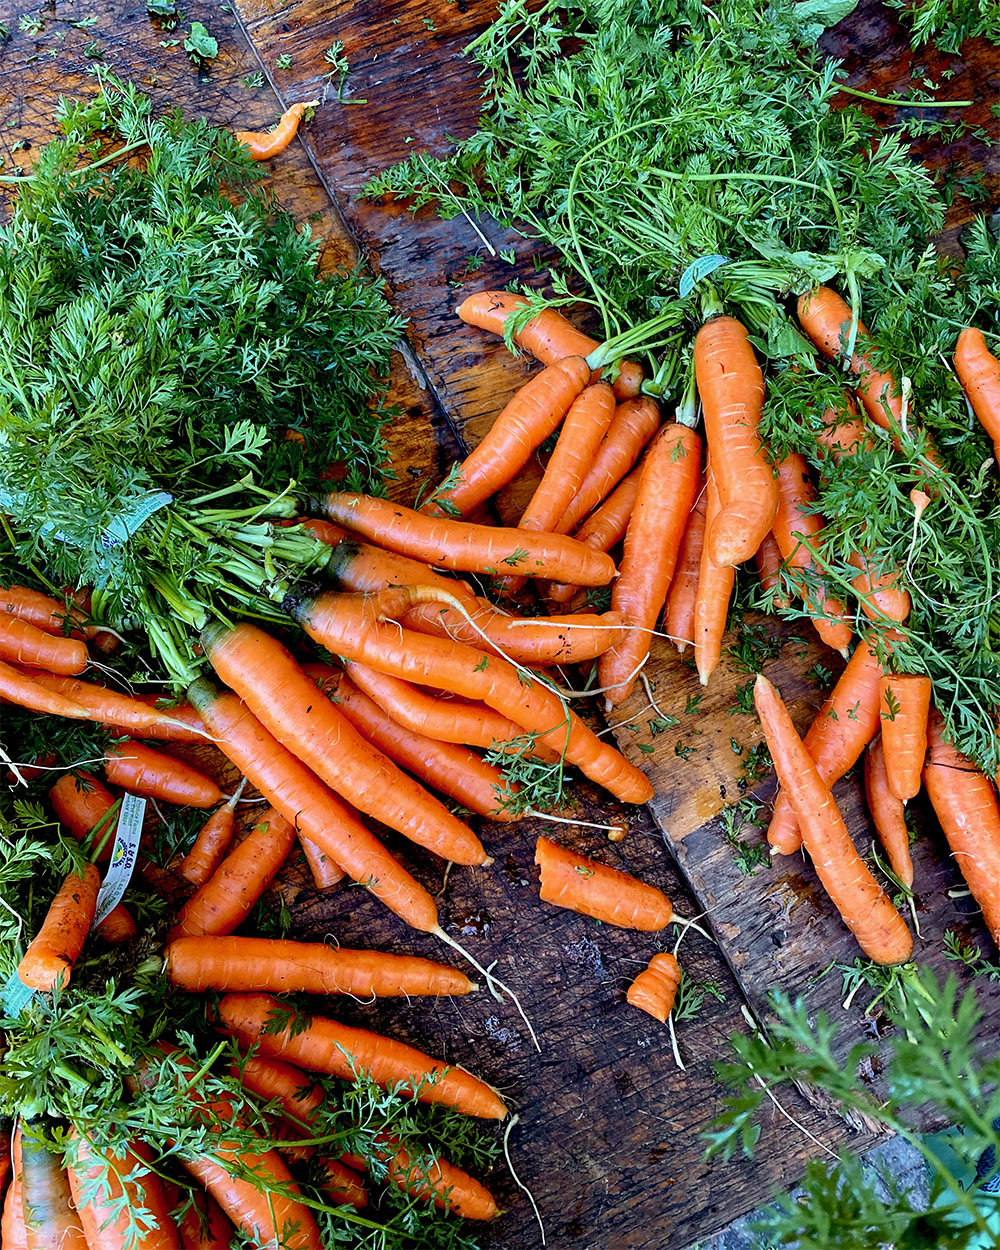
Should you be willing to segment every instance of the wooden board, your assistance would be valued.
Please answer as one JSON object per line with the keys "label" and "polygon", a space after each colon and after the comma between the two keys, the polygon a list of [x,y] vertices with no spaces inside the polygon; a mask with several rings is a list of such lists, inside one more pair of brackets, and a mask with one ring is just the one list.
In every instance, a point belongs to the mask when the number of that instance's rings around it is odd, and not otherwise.
{"label": "wooden board", "polygon": [[[369,173],[407,154],[411,141],[441,151],[447,134],[466,134],[475,119],[477,83],[459,50],[493,15],[491,3],[431,3],[241,0],[230,13],[206,3],[184,6],[189,19],[204,21],[220,43],[219,60],[198,72],[136,0],[103,0],[92,4],[0,5],[0,18],[14,35],[0,50],[0,138],[11,165],[17,141],[40,142],[50,131],[51,108],[59,92],[89,91],[87,45],[98,45],[110,69],[218,124],[268,125],[278,111],[274,93],[243,85],[260,68],[282,101],[313,98],[325,89],[323,51],[339,37],[352,66],[348,97],[368,104],[325,105],[304,140],[274,164],[274,188],[283,202],[327,240],[323,263],[338,264],[362,247],[386,278],[398,307],[412,318],[409,340],[394,365],[393,392],[404,413],[391,434],[396,497],[411,500],[422,478],[439,476],[456,453],[459,433],[474,440],[526,374],[526,368],[458,324],[451,311],[460,286],[501,285],[529,273],[530,244],[483,224],[494,251],[514,244],[520,259],[514,269],[487,254],[471,226],[355,200]],[[766,1119],[757,1162],[704,1163],[699,1135],[722,1098],[710,1075],[727,1033],[739,1026],[740,987],[717,951],[690,938],[684,967],[692,978],[719,983],[726,995],[681,1030],[688,1074],[675,1072],[664,1032],[622,1002],[628,981],[667,940],[614,931],[538,904],[532,850],[539,825],[483,828],[497,862],[490,871],[453,871],[439,901],[445,927],[518,987],[544,1047],[536,1056],[512,1007],[486,999],[336,1008],[348,1020],[373,1023],[440,1056],[462,1062],[501,1087],[522,1117],[512,1139],[516,1166],[541,1206],[551,1244],[597,1250],[672,1250],[704,1236],[797,1176],[814,1147],[781,1121]],[[691,713],[692,677],[669,652],[658,648],[652,665],[657,700],[681,720],[676,732],[652,738],[643,718],[620,738],[653,775],[659,794],[651,810],[624,813],[584,784],[573,789],[578,816],[609,824],[628,819],[629,839],[612,847],[599,829],[581,833],[580,848],[664,886],[684,914],[710,907],[727,959],[759,1010],[767,987],[805,988],[815,1006],[834,1007],[839,987],[832,978],[810,986],[797,926],[806,915],[830,952],[838,925],[817,909],[813,884],[790,872],[741,881],[710,817],[738,791],[737,762],[728,739],[752,743],[752,719],[729,714],[735,688],[747,675],[727,671]],[[299,875],[286,886],[297,934],[438,955],[434,942],[413,934],[364,895],[345,889],[320,898]],[[881,87],[899,78],[898,35],[868,3],[843,52],[887,67]],[[486,1239],[496,1247],[535,1244],[531,1209],[501,1168],[490,1180],[507,1212]],[[773,666],[803,723],[817,694],[801,677],[820,652],[791,643]],[[789,1093],[787,1107],[834,1148],[849,1139],[845,1125]],[[442,890],[442,868],[425,860],[412,866],[426,883]],[[662,829],[697,896],[692,896],[662,847]],[[22,13],[45,18],[38,34],[17,30]],[[684,762],[674,753],[678,736],[699,748]],[[986,86],[985,61],[961,72]],[[98,23],[80,30],[70,24],[93,15]],[[484,262],[470,278],[468,257]]]}

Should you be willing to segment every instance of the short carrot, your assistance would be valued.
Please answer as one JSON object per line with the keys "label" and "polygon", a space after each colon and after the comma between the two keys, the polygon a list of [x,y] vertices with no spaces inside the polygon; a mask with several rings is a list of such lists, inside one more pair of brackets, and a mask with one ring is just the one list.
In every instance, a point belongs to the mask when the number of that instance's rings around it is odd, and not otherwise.
{"label": "short carrot", "polygon": [[713,464],[707,468],[705,489],[706,503],[705,526],[706,539],[703,543],[694,608],[694,657],[701,684],[705,686],[721,660],[722,647],[735,580],[735,567],[728,564],[718,564],[713,559],[707,537],[715,520],[721,513],[721,504]]}
{"label": "short carrot", "polygon": [[864,860],[858,854],[830,792],[798,734],[774,686],[761,674],[757,677],[754,690],[755,703],[778,777],[792,804],[802,832],[803,841],[824,889],[869,958],[883,966],[905,962],[912,955],[912,938],[903,919],[873,877]]}
{"label": "short carrot", "polygon": [[265,161],[283,152],[296,136],[300,122],[307,109],[314,107],[317,101],[306,103],[295,103],[285,110],[274,129],[264,132],[253,132],[237,131],[235,136],[238,142],[246,146],[252,159],[258,161]]}
{"label": "short carrot", "polygon": [[98,890],[101,883],[100,873],[93,864],[88,864],[82,876],[70,873],[53,899],[39,931],[28,947],[17,968],[17,975],[25,986],[49,993],[58,986],[64,988],[69,982],[73,966],[81,952],[95,915]]}
{"label": "short carrot", "polygon": [[223,796],[216,782],[187,763],[134,741],[128,741],[107,748],[104,772],[111,783],[131,792],[149,796],[175,805],[208,808],[220,802]]}
{"label": "short carrot", "polygon": [[344,879],[345,874],[333,858],[325,852],[314,842],[300,833],[298,840],[311,874],[315,888],[321,891],[333,888]]}
{"label": "short carrot", "polygon": [[234,834],[235,826],[235,807],[241,793],[241,786],[224,804],[211,814],[200,830],[191,848],[180,865],[180,874],[194,886],[201,886],[211,877],[224,857]]}
{"label": "short carrot", "polygon": [[954,359],[956,373],[975,414],[983,428],[993,442],[995,459],[1000,463],[1000,360],[990,352],[983,333],[975,327],[966,327],[960,334],[955,348]]}
{"label": "short carrot", "polygon": [[[642,469],[641,465],[627,475],[611,494],[581,525],[574,535],[576,540],[597,551],[607,552],[624,538],[635,505]],[[547,585],[545,592],[547,598],[559,603],[568,603],[582,587],[572,583],[552,582]]]}
{"label": "short carrot", "polygon": [[901,575],[898,569],[875,574],[869,560],[863,553],[855,552],[848,557],[848,563],[859,570],[859,575],[851,579],[851,585],[858,597],[865,615],[875,623],[884,623],[885,618],[898,623],[905,623],[911,608],[910,594],[901,584]]}
{"label": "short carrot", "polygon": [[19,617],[0,612],[0,658],[12,663],[18,663],[60,675],[75,675],[83,672],[90,661],[86,643],[81,640],[47,633]]}
{"label": "short carrot", "polygon": [[930,678],[922,675],[902,674],[883,674],[879,682],[881,736],[887,780],[891,792],[904,803],[919,793],[927,748],[927,728],[932,692]]}
{"label": "short carrot", "polygon": [[[83,1134],[76,1131],[73,1135],[74,1156],[68,1172],[70,1191],[90,1250],[120,1250],[127,1244],[131,1250],[184,1250],[161,1179],[154,1170],[152,1151],[146,1143],[136,1140],[123,1152],[98,1147]],[[130,1217],[128,1208],[145,1213],[133,1217],[139,1230],[136,1236],[128,1237]]]}
{"label": "short carrot", "polygon": [[882,740],[881,736],[874,738],[866,753],[864,775],[868,807],[879,838],[888,856],[891,869],[906,888],[912,888],[914,875],[903,802],[893,793],[888,784]]}
{"label": "short carrot", "polygon": [[89,636],[97,631],[85,627],[85,616],[74,604],[69,605],[28,587],[13,584],[0,588],[0,613],[19,618],[29,623],[38,629],[51,634],[66,636]]}
{"label": "short carrot", "polygon": [[118,903],[97,926],[96,931],[102,940],[111,945],[122,945],[136,936],[138,931],[137,925],[131,914],[123,904]]}
{"label": "short carrot", "polygon": [[674,643],[680,653],[694,644],[695,612],[706,524],[707,497],[706,480],[702,474],[694,503],[688,517],[665,607],[663,625],[664,631]]}
{"label": "short carrot", "polygon": [[536,844],[535,861],[541,872],[540,896],[542,900],[618,927],[654,931],[665,928],[673,918],[672,903],[662,891],[626,873],[585,857],[540,836]]}
{"label": "short carrot", "polygon": [[651,959],[647,967],[634,980],[627,991],[626,1000],[630,1005],[644,1011],[663,1024],[672,1011],[682,974],[678,959],[670,952],[657,952]]}

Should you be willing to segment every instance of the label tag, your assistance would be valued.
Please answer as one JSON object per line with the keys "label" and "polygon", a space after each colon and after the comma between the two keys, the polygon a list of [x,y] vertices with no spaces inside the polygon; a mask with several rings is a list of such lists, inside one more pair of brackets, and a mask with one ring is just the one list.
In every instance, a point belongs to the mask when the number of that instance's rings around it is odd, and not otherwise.
{"label": "label tag", "polygon": [[717,269],[731,262],[731,258],[720,254],[710,254],[696,259],[685,269],[679,281],[678,288],[680,297],[684,298],[693,290],[695,286]]}
{"label": "label tag", "polygon": [[6,1017],[11,1018],[18,1016],[25,1006],[29,1003],[36,993],[35,989],[25,986],[21,981],[15,969],[0,993],[0,1001],[3,1007],[3,1013]]}
{"label": "label tag", "polygon": [[111,522],[101,537],[101,545],[107,550],[115,548],[127,542],[151,516],[164,507],[173,502],[173,496],[163,491],[153,493],[135,502],[129,510],[122,513]]}
{"label": "label tag", "polygon": [[93,928],[100,924],[120,901],[128,885],[135,866],[147,801],[143,798],[125,792],[122,798],[115,838],[109,865],[98,894]]}

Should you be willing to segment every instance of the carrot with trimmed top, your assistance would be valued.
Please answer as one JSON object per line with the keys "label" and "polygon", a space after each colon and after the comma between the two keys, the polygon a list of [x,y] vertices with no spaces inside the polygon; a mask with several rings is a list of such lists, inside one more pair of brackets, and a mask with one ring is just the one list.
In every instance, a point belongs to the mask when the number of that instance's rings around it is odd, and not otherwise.
{"label": "carrot with trimmed top", "polygon": [[173,939],[164,950],[165,974],[169,982],[191,992],[213,990],[237,992],[304,993],[319,995],[352,995],[358,998],[406,996],[452,996],[468,994],[475,986],[462,971],[415,956],[333,947],[318,943],[248,937],[204,936]]}
{"label": "carrot with trimmed top", "polygon": [[879,838],[887,854],[892,871],[907,889],[912,889],[914,874],[903,802],[892,791],[888,782],[881,734],[872,741],[865,755],[864,778],[868,807]]}
{"label": "carrot with trimmed top", "polygon": [[538,837],[534,861],[540,868],[540,899],[618,927],[649,931],[662,930],[674,919],[672,904],[662,891],[628,874],[578,854],[543,837]]}
{"label": "carrot with trimmed top", "polygon": [[[598,551],[607,552],[624,538],[635,505],[642,469],[641,465],[627,475],[611,494],[581,525],[574,536],[576,540]],[[582,588],[574,583],[550,582],[545,589],[546,597],[557,603],[566,603]]]}
{"label": "carrot with trimmed top", "polygon": [[208,658],[219,677],[236,692],[268,732],[324,783],[357,808],[406,836],[410,841],[456,863],[481,865],[489,860],[478,836],[444,806],[362,737],[329,700],[318,696],[314,685],[285,647],[258,627],[243,622],[229,630],[215,623],[202,631],[201,640]]}
{"label": "carrot with trimmed top", "polygon": [[181,876],[196,886],[201,886],[211,877],[224,857],[233,837],[235,829],[235,807],[242,793],[244,781],[224,804],[211,814],[200,830],[191,848],[182,861],[179,869]]}
{"label": "carrot with trimmed top", "polygon": [[[83,1134],[74,1130],[71,1135],[75,1153],[68,1171],[69,1188],[90,1250],[121,1250],[127,1244],[131,1250],[185,1250],[171,1214],[171,1206],[162,1182],[153,1167],[153,1154],[147,1143],[136,1139],[124,1151],[98,1147]],[[131,1220],[137,1234],[126,1240]],[[130,1219],[130,1210],[145,1212]]]}
{"label": "carrot with trimmed top", "polygon": [[[82,681],[76,678],[37,671],[19,671],[0,662],[0,695],[21,706],[74,719],[87,719],[122,729],[131,734],[141,735],[148,730],[172,721],[169,709],[161,710],[138,698],[133,698],[102,686]],[[47,706],[38,706],[42,701],[41,694],[31,695],[35,701],[29,702],[17,695],[13,679],[14,675],[22,682],[26,682],[50,698]],[[184,729],[191,729],[190,723],[182,720],[177,723]]]}
{"label": "carrot with trimmed top", "polygon": [[80,1217],[73,1204],[68,1175],[61,1162],[61,1158],[41,1121],[24,1124],[20,1137],[19,1156],[21,1180],[20,1184],[27,1250],[89,1250]]}
{"label": "carrot with trimmed top", "polygon": [[253,1045],[263,1057],[283,1058],[310,1071],[327,1073],[348,1081],[354,1080],[356,1071],[366,1070],[378,1084],[393,1085],[401,1081],[413,1087],[419,1101],[450,1106],[468,1115],[502,1120],[507,1114],[507,1107],[492,1088],[465,1070],[428,1057],[415,1048],[367,1030],[348,1026],[322,1016],[312,1016],[308,1022],[288,1019],[287,1007],[268,994],[225,994],[217,1005],[217,1026],[247,1049]]}
{"label": "carrot with trimmed top", "polygon": [[705,530],[706,539],[703,543],[694,608],[694,657],[700,683],[705,686],[720,661],[736,573],[735,566],[727,564],[718,564],[713,560],[708,539],[714,521],[721,514],[721,504],[713,464],[709,463],[706,471],[705,494],[706,499]]}
{"label": "carrot with trimmed top", "polygon": [[91,637],[97,632],[95,627],[87,627],[85,623],[86,617],[73,603],[67,604],[28,587],[14,584],[0,588],[0,614],[16,617],[47,633],[64,636]]}
{"label": "carrot with trimmed top", "polygon": [[670,952],[658,952],[651,957],[647,967],[633,980],[627,992],[626,1001],[631,1005],[645,1012],[663,1024],[671,1013],[682,976],[680,965],[675,955]]}
{"label": "carrot with trimmed top", "polygon": [[251,158],[256,161],[266,161],[286,150],[297,134],[300,122],[306,111],[316,105],[319,101],[313,101],[306,103],[294,103],[283,112],[277,124],[272,130],[263,132],[252,132],[238,131],[234,134],[237,141],[247,147]]}
{"label": "carrot with trimmed top", "polygon": [[858,853],[835,802],[773,685],[761,673],[756,679],[754,690],[755,704],[782,789],[791,801],[802,833],[803,841],[822,885],[866,955],[880,965],[900,964],[911,958],[913,943],[907,926]]}
{"label": "carrot with trimmed top", "polygon": [[669,589],[664,612],[663,628],[680,653],[694,643],[695,611],[706,524],[707,496],[705,472],[701,476],[678,553],[674,575]]}
{"label": "carrot with trimmed top", "polygon": [[1000,359],[990,352],[983,333],[975,327],[967,327],[959,334],[954,355],[954,363],[957,376],[977,418],[994,444],[994,458],[1000,463]]}
{"label": "carrot with trimmed top", "polygon": [[996,945],[1000,946],[1000,874],[996,871],[1000,858],[1000,807],[992,782],[966,757],[944,738],[944,717],[935,709],[931,709],[928,725],[929,756],[924,771],[924,785],[958,867],[982,913],[984,921]]}
{"label": "carrot with trimmed top", "polygon": [[0,613],[0,658],[12,663],[18,663],[60,675],[77,675],[87,668],[90,659],[86,644],[81,640],[45,632],[20,617]]}
{"label": "carrot with trimmed top", "polygon": [[50,992],[58,986],[63,989],[69,983],[73,966],[81,952],[94,918],[101,877],[97,867],[88,863],[82,875],[69,874],[54,897],[39,931],[28,947],[17,968],[17,975],[23,984],[39,991]]}
{"label": "carrot with trimmed top", "polygon": [[216,783],[191,765],[136,741],[128,741],[107,748],[105,762],[105,773],[110,782],[132,792],[153,797],[175,805],[208,808],[220,802],[223,796]]}
{"label": "carrot with trimmed top", "polygon": [[931,679],[923,675],[901,674],[883,674],[879,685],[881,734],[885,765],[889,787],[893,794],[904,803],[919,793],[927,748],[927,728],[932,692]]}
{"label": "carrot with trimmed top", "polygon": [[522,572],[532,577],[574,582],[584,585],[604,585],[611,581],[616,570],[610,557],[564,535],[535,534],[515,529],[489,526],[425,515],[390,501],[340,492],[325,495],[319,504],[333,520],[389,549],[452,571],[478,572],[498,576],[508,572]]}

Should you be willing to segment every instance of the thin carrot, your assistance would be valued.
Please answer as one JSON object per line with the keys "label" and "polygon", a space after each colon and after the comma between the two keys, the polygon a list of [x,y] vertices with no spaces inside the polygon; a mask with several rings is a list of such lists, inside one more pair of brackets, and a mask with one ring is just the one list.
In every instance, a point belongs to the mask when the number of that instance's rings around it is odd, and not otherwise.
{"label": "thin carrot", "polygon": [[932,691],[930,678],[922,675],[884,674],[879,683],[881,733],[887,779],[891,792],[904,803],[919,793],[927,746],[927,727]]}
{"label": "thin carrot", "polygon": [[[574,536],[576,540],[598,551],[607,552],[624,538],[635,504],[642,470],[641,465],[627,475],[611,494],[581,525]],[[546,588],[546,596],[554,602],[563,603],[570,601],[582,587],[572,583],[551,582]]]}
{"label": "thin carrot", "polygon": [[22,1190],[22,1180],[20,1158],[19,1131],[14,1136],[12,1147],[15,1158],[10,1182],[3,1201],[2,1220],[0,1220],[0,1244],[4,1250],[27,1250],[27,1234],[25,1229]]}
{"label": "thin carrot", "polygon": [[210,878],[180,909],[176,923],[168,937],[230,934],[245,920],[289,854],[295,839],[295,827],[271,807],[260,818],[249,834],[222,862]]}
{"label": "thin carrot", "polygon": [[945,739],[943,719],[936,709],[931,710],[928,727],[929,755],[924,772],[924,784],[957,865],[982,911],[984,921],[995,943],[1000,947],[1000,874],[996,871],[1000,858],[1000,808],[993,785],[974,764]]}
{"label": "thin carrot", "polygon": [[475,987],[461,971],[415,956],[333,947],[318,943],[248,937],[206,936],[174,939],[165,949],[165,974],[169,982],[194,993],[207,990],[352,995],[359,998],[426,995],[437,996],[465,995]]}
{"label": "thin carrot", "polygon": [[266,730],[322,781],[356,807],[406,836],[413,842],[445,858],[463,864],[482,864],[489,861],[481,842],[471,829],[361,736],[328,699],[316,698],[316,688],[286,648],[258,627],[243,622],[231,629],[212,624],[200,635],[208,659],[222,680],[238,693]]}
{"label": "thin carrot", "polygon": [[[882,670],[869,643],[861,639],[833,689],[819,710],[804,739],[806,750],[814,762],[823,783],[829,787],[846,774],[858,759],[879,728],[879,686]],[[767,838],[776,853],[793,854],[803,844],[790,796],[778,793]]]}
{"label": "thin carrot", "polygon": [[23,984],[36,990],[51,992],[58,985],[63,989],[69,982],[72,969],[82,949],[94,917],[101,876],[94,864],[88,864],[82,876],[70,873],[53,899],[41,927],[19,963],[16,973]]}
{"label": "thin carrot", "polygon": [[109,747],[106,752],[105,770],[108,781],[131,792],[150,796],[176,805],[209,808],[220,802],[223,796],[217,784],[198,770],[182,761],[134,741],[129,741]]}
{"label": "thin carrot", "polygon": [[766,535],[754,558],[760,584],[763,592],[770,595],[770,602],[777,611],[790,605],[789,598],[780,591],[782,567],[784,563],[782,555],[774,534]]}
{"label": "thin carrot", "polygon": [[663,930],[673,919],[672,903],[662,891],[626,873],[585,857],[540,836],[536,844],[535,861],[541,870],[540,898],[544,901],[619,927],[650,931]]}
{"label": "thin carrot", "polygon": [[705,532],[707,541],[703,542],[694,609],[694,657],[701,684],[705,686],[721,660],[722,646],[735,579],[735,567],[728,564],[717,564],[713,559],[707,537],[711,532],[713,524],[722,511],[714,470],[714,463],[707,467],[705,491],[706,501]]}
{"label": "thin carrot", "polygon": [[608,709],[618,706],[628,697],[650,652],[652,634],[665,603],[687,521],[694,502],[700,470],[701,438],[688,424],[678,421],[660,429],[645,456],[637,494],[626,535],[619,576],[612,588],[612,609],[622,614],[628,628],[623,640],[601,656],[598,666],[598,684],[605,692],[605,705]]}
{"label": "thin carrot", "polygon": [[966,327],[960,334],[955,348],[954,361],[957,376],[980,423],[993,442],[995,459],[1000,463],[1000,360],[990,352],[981,331],[973,327]]}
{"label": "thin carrot", "polygon": [[74,675],[83,672],[89,663],[89,655],[85,642],[60,635],[49,634],[18,617],[0,613],[0,659],[63,675]]}
{"label": "thin carrot", "polygon": [[903,919],[873,877],[864,860],[858,854],[830,792],[798,734],[774,686],[761,674],[757,677],[754,690],[755,703],[778,777],[794,808],[805,845],[823,887],[867,956],[882,965],[903,963],[912,956],[912,938]]}
{"label": "thin carrot", "polygon": [[[116,691],[71,677],[36,671],[20,671],[0,663],[0,695],[19,705],[75,719],[88,719],[122,728],[132,734],[140,734],[172,720],[170,709],[161,710],[140,699],[134,699]],[[13,675],[41,690],[51,698],[51,706],[36,706],[36,702],[28,702],[17,695]],[[180,727],[190,729],[190,724],[180,720]]]}
{"label": "thin carrot", "polygon": [[[153,1169],[153,1153],[146,1143],[136,1139],[123,1152],[97,1147],[83,1133],[73,1132],[71,1136],[75,1149],[75,1157],[68,1171],[69,1187],[90,1250],[120,1250],[127,1244],[131,1250],[184,1250],[162,1182]],[[128,1236],[130,1223],[138,1225],[137,1236]]]}
{"label": "thin carrot", "polygon": [[183,1250],[228,1250],[234,1234],[233,1227],[215,1200],[201,1188],[185,1191],[183,1195],[179,1187],[171,1181],[164,1180],[164,1186],[179,1233]]}
{"label": "thin carrot", "polygon": [[[600,349],[598,341],[576,329],[563,315],[553,308],[545,308],[514,334],[514,341],[546,366],[573,355],[585,357]],[[456,310],[459,317],[467,324],[489,331],[502,337],[506,320],[513,313],[527,304],[526,297],[501,291],[481,291],[468,296]],[[643,379],[641,366],[629,361],[621,361],[619,374],[614,383],[615,396],[622,400],[638,395]],[[596,368],[591,376],[591,381],[599,381],[602,371]]]}
{"label": "thin carrot", "polygon": [[347,873],[415,928],[431,932],[438,927],[437,911],[430,894],[403,869],[359,820],[314,774],[271,735],[233,693],[216,691],[206,679],[195,680],[187,695],[219,742],[220,749],[260,793],[295,827],[328,854]]}
{"label": "thin carrot", "polygon": [[97,629],[85,626],[85,616],[73,603],[67,604],[35,590],[19,585],[0,586],[0,613],[19,618],[48,634],[91,637]]}
{"label": "thin carrot", "polygon": [[89,1250],[79,1215],[74,1208],[67,1174],[52,1142],[48,1138],[40,1123],[36,1121],[32,1126],[25,1126],[20,1142],[21,1191],[27,1250]]}
{"label": "thin carrot", "polygon": [[[143,738],[181,743],[204,744],[209,738],[206,730],[192,707],[186,702],[174,703],[161,708],[162,696],[155,694],[140,694],[130,696],[130,703],[144,705],[160,715],[160,719],[141,726],[141,734]],[[115,736],[124,736],[138,732],[138,728],[118,723],[107,723],[103,726]],[[139,709],[132,709],[139,714]]]}
{"label": "thin carrot", "polygon": [[[432,568],[430,564],[407,557],[358,540],[354,535],[338,530],[343,535],[334,546],[324,573],[341,588],[357,592],[375,592],[397,585],[434,585],[470,603],[477,602],[475,592],[463,581],[443,575]],[[310,520],[304,523],[310,528],[324,524],[330,529],[338,528],[327,523]]]}
{"label": "thin carrot", "polygon": [[306,103],[295,103],[285,110],[274,129],[264,132],[253,132],[237,131],[234,138],[248,148],[252,160],[265,161],[283,152],[296,136],[300,122],[307,109],[314,107],[317,101]]}
{"label": "thin carrot", "polygon": [[879,838],[888,856],[891,869],[905,887],[912,888],[914,874],[903,802],[891,790],[888,783],[882,739],[879,735],[869,746],[865,756],[864,780],[868,807]]}
{"label": "thin carrot", "polygon": [[405,1083],[413,1087],[419,1101],[448,1105],[468,1115],[498,1119],[504,1119],[508,1110],[494,1090],[465,1070],[430,1058],[415,1048],[364,1029],[351,1027],[321,1016],[312,1016],[308,1022],[288,1019],[287,1009],[277,999],[265,994],[225,994],[217,1005],[218,1026],[246,1048],[256,1046],[264,1057],[280,1057],[314,1072],[322,1072],[352,1081],[359,1070],[366,1070],[379,1084]]}
{"label": "thin carrot", "polygon": [[705,475],[702,474],[678,554],[676,566],[665,606],[663,630],[675,644],[679,653],[683,653],[687,646],[694,644],[695,616],[697,594],[706,525],[707,495]]}
{"label": "thin carrot", "polygon": [[779,501],[775,476],[757,432],[764,396],[764,380],[745,327],[729,316],[719,316],[705,323],[699,331],[694,344],[694,362],[698,392],[702,402],[707,446],[718,482],[720,512],[708,526],[706,544],[715,565],[736,565],[752,557],[771,528]]}
{"label": "thin carrot", "polygon": [[305,670],[323,691],[336,700],[340,710],[368,740],[396,762],[424,782],[469,810],[496,821],[510,821],[517,818],[502,807],[502,797],[506,790],[504,779],[500,771],[463,746],[436,740],[405,728],[390,717],[343,674],[327,665],[305,665]]}
{"label": "thin carrot", "polygon": [[211,815],[200,830],[194,843],[182,862],[179,869],[181,875],[194,885],[201,886],[212,876],[224,857],[234,834],[235,824],[235,807],[242,792],[242,784],[228,800]]}
{"label": "thin carrot", "polygon": [[657,952],[651,959],[647,967],[634,979],[627,992],[626,1001],[631,1005],[646,1012],[661,1023],[665,1023],[672,1010],[681,979],[681,969],[676,956],[669,952]]}
{"label": "thin carrot", "polygon": [[521,530],[475,524],[424,515],[387,500],[341,492],[324,495],[319,505],[335,521],[393,551],[448,569],[497,575],[517,571],[533,577],[575,582],[584,585],[605,585],[614,577],[614,563],[608,556],[564,535],[532,534]]}
{"label": "thin carrot", "polygon": [[389,674],[482,701],[530,732],[624,802],[646,802],[653,791],[647,777],[609,744],[598,738],[547,686],[516,669],[502,659],[449,640],[426,636],[400,628],[394,620],[421,600],[418,587],[365,597],[331,593],[294,602],[286,601],[285,607],[311,636],[335,654],[369,664]]}
{"label": "thin carrot", "polygon": [[0,697],[3,701],[41,713],[85,720],[90,718],[90,712],[74,699],[68,697],[60,692],[51,690],[37,679],[39,674],[20,670],[0,660]]}

